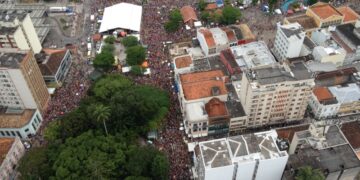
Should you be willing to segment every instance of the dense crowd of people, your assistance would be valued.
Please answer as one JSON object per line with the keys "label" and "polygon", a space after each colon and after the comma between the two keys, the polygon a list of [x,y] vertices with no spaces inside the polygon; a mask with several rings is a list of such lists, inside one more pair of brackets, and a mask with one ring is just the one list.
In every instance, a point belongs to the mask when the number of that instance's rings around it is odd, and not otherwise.
{"label": "dense crowd of people", "polygon": [[[171,59],[166,45],[169,41],[173,42],[188,41],[195,36],[195,30],[186,30],[183,25],[176,33],[165,33],[164,24],[167,20],[170,11],[175,8],[180,8],[186,5],[191,5],[195,7],[195,0],[104,0],[94,0],[90,11],[95,14],[99,10],[117,3],[125,2],[143,5],[143,13],[141,33],[141,42],[148,46],[148,59],[151,70],[151,75],[147,76],[133,76],[136,83],[152,85],[160,88],[169,92],[171,103],[170,109],[165,121],[164,127],[159,133],[159,139],[154,143],[158,148],[167,154],[170,162],[170,179],[190,179],[191,175],[191,160],[186,143],[184,141],[185,135],[184,131],[179,130],[182,117],[177,96],[175,92],[173,79],[174,75],[170,65]],[[51,120],[55,119],[76,108],[82,98],[86,96],[86,92],[90,84],[88,78],[89,66],[85,64],[81,57],[75,55],[72,66],[64,86],[57,90],[51,101],[47,112],[44,117],[45,124]],[[272,41],[261,37],[273,37],[268,35],[275,32],[275,22],[279,20],[280,16],[275,19],[268,18],[269,22],[261,23],[257,21],[264,21],[260,18],[256,18],[256,14],[260,12],[254,6],[241,22],[248,23],[250,27],[260,39],[272,45]]]}
{"label": "dense crowd of people", "polygon": [[[44,122],[42,128],[46,126],[48,122],[62,116],[67,113],[75,109],[79,104],[81,99],[86,96],[86,92],[90,85],[88,76],[90,72],[90,66],[85,63],[84,59],[77,54],[73,54],[72,59],[72,63],[67,75],[66,79],[62,87],[58,88],[55,92],[50,101],[46,112],[43,118]],[[42,129],[39,132],[43,133]]]}

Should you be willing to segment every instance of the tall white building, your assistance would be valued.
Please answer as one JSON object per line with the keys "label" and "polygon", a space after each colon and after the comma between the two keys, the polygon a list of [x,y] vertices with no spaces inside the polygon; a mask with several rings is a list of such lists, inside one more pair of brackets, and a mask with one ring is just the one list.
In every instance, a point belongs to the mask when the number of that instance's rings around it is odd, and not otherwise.
{"label": "tall white building", "polygon": [[212,140],[199,143],[198,150],[195,151],[196,159],[195,163],[196,175],[200,180],[248,180],[280,180],[282,176],[284,169],[288,159],[288,155],[286,151],[280,151],[276,145],[277,134],[275,130],[263,132],[257,133]]}
{"label": "tall white building", "polygon": [[50,97],[38,66],[33,54],[30,52],[24,52],[0,53],[0,137],[13,137],[17,136],[21,138],[26,138],[31,134],[35,134],[39,127],[42,121],[41,113],[43,113],[47,107]]}
{"label": "tall white building", "polygon": [[314,81],[307,69],[304,63],[300,61],[301,62],[293,62],[289,64],[284,63],[283,65],[275,64],[265,67],[244,71],[243,76],[241,81],[240,100],[248,117],[248,126],[258,126],[281,123],[285,121],[299,120],[303,118],[311,92],[312,87],[315,85]]}
{"label": "tall white building", "polygon": [[8,49],[31,50],[35,53],[39,53],[42,48],[39,38],[29,14],[22,10],[8,10],[10,11],[1,10],[2,15],[0,19],[0,48]]}
{"label": "tall white building", "polygon": [[302,27],[300,24],[296,23],[291,23],[293,24],[279,25],[278,24],[277,32],[274,43],[274,48],[273,50],[276,57],[279,61],[286,60],[284,59],[298,57],[300,54],[306,33],[304,32]]}

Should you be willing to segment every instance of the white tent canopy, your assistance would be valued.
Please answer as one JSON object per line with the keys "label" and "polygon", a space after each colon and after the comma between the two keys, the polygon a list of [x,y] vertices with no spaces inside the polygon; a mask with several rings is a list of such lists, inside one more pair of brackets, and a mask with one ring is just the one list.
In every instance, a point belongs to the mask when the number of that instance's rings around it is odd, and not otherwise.
{"label": "white tent canopy", "polygon": [[142,16],[142,6],[135,5],[127,3],[120,3],[115,5],[108,7],[105,8],[103,17],[99,31],[101,33],[110,30],[119,28],[124,29],[126,29],[134,31],[140,31],[141,22]]}

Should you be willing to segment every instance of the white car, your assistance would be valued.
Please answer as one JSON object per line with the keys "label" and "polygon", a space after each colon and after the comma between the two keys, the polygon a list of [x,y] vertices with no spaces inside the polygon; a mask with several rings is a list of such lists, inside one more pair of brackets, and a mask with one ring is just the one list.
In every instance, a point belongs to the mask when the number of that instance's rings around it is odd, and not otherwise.
{"label": "white car", "polygon": [[24,143],[23,141],[23,144],[26,149],[30,149],[31,148],[31,144],[30,143],[25,141]]}

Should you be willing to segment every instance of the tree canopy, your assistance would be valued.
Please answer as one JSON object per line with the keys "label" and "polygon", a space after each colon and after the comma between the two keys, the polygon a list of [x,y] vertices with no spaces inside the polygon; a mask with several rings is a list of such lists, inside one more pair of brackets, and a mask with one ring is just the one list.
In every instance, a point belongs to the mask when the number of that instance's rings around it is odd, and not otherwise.
{"label": "tree canopy", "polygon": [[[95,82],[88,92],[88,97],[82,100],[78,108],[56,120],[51,122],[45,131],[45,137],[48,141],[49,145],[43,149],[29,152],[29,156],[25,156],[23,161],[21,161],[19,169],[22,175],[21,179],[125,179],[131,180],[134,179],[146,180],[151,179],[168,179],[169,163],[165,155],[157,150],[150,146],[140,146],[138,143],[138,138],[147,134],[148,130],[156,129],[160,127],[169,107],[169,101],[167,93],[151,86],[136,85],[124,76],[115,74],[105,76]],[[109,135],[104,134],[108,129]]]}
{"label": "tree canopy", "polygon": [[175,9],[171,11],[170,10],[169,19],[164,25],[164,27],[167,32],[174,32],[178,30],[181,24],[182,20],[182,16],[179,9]]}
{"label": "tree canopy", "polygon": [[138,45],[138,41],[137,37],[133,36],[128,36],[124,38],[121,40],[121,42],[126,48]]}
{"label": "tree canopy", "polygon": [[236,21],[240,19],[241,15],[241,13],[239,9],[235,7],[230,6],[226,6],[223,8],[222,15],[222,22],[223,24],[227,24],[227,25],[236,23]]}
{"label": "tree canopy", "polygon": [[139,45],[135,46],[133,46],[126,49],[126,59],[127,63],[131,66],[136,65],[141,65],[144,61],[146,56],[146,52],[145,48]]}
{"label": "tree canopy", "polygon": [[313,169],[313,168],[309,166],[307,166],[299,168],[295,178],[297,180],[325,180],[325,177],[322,172],[318,169]]}
{"label": "tree canopy", "polygon": [[58,179],[87,179],[91,178],[100,179],[105,179],[118,178],[123,175],[121,171],[118,171],[119,167],[123,166],[126,160],[123,150],[126,146],[118,141],[112,136],[95,135],[92,131],[88,131],[75,138],[70,138],[66,140],[66,143],[60,146],[60,152],[52,168],[55,172],[55,177]]}
{"label": "tree canopy", "polygon": [[99,68],[105,71],[109,71],[113,66],[114,61],[114,57],[113,54],[107,51],[104,51],[97,55],[96,56],[94,61],[93,64],[95,68]]}
{"label": "tree canopy", "polygon": [[104,40],[105,43],[110,44],[114,44],[115,40],[115,37],[111,35],[109,36],[107,36]]}
{"label": "tree canopy", "polygon": [[47,149],[43,147],[41,148],[33,148],[27,153],[22,157],[19,163],[19,167],[18,170],[21,175],[21,179],[37,179],[41,178],[42,179],[46,179],[51,176],[53,172],[50,165],[50,161],[47,154]]}

